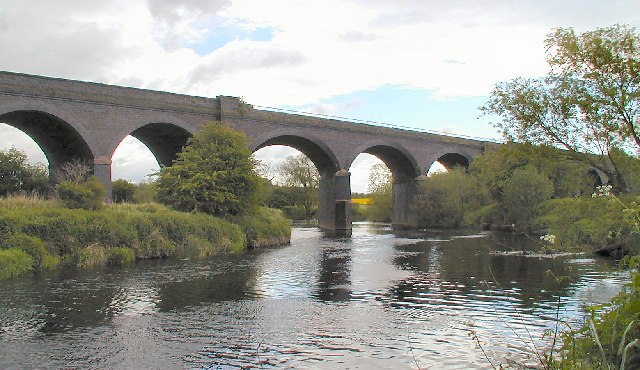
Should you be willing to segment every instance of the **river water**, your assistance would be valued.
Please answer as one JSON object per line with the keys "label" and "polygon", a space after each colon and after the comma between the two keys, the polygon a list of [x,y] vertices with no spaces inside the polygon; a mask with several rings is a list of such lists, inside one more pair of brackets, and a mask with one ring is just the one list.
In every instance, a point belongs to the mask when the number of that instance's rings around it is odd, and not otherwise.
{"label": "river water", "polygon": [[532,351],[551,342],[542,335],[554,326],[556,318],[575,326],[582,320],[584,304],[608,301],[626,281],[626,275],[612,270],[607,262],[584,258],[541,258],[491,253],[536,248],[530,240],[492,234],[456,235],[439,232],[397,235],[386,225],[355,224],[352,238],[330,238],[314,228],[294,228],[291,245],[196,261],[146,261],[130,267],[57,272],[2,281],[0,287],[0,369],[25,368],[121,368],[132,369],[204,368],[213,369],[252,368],[421,368],[482,369],[506,363],[516,368],[536,364]]}

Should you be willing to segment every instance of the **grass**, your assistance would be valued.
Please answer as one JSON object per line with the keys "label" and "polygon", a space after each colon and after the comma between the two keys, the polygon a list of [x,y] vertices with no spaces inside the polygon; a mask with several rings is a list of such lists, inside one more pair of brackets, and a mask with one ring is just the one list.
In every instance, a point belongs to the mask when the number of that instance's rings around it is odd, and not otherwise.
{"label": "grass", "polygon": [[138,259],[171,258],[206,258],[219,253],[243,251],[250,241],[254,242],[269,239],[287,241],[290,236],[289,222],[277,211],[263,208],[237,221],[240,225],[202,213],[187,213],[175,211],[158,204],[116,204],[106,206],[99,210],[65,209],[60,202],[39,199],[32,197],[13,197],[0,199],[0,250],[21,250],[31,258],[31,267],[25,271],[23,255],[11,251],[12,258],[0,256],[1,262],[14,261],[16,269],[4,275],[14,276],[20,272],[48,270],[61,263],[83,268],[106,264],[123,265]]}

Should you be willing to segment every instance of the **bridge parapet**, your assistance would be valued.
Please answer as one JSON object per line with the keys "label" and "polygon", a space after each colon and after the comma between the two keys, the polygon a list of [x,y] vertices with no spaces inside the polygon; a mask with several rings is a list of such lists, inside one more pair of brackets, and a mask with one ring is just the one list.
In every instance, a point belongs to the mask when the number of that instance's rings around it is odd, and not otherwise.
{"label": "bridge parapet", "polygon": [[71,101],[140,109],[166,111],[206,115],[213,119],[219,117],[219,104],[216,98],[207,98],[150,90],[97,83],[71,80],[9,72],[0,72],[0,94],[57,100]]}

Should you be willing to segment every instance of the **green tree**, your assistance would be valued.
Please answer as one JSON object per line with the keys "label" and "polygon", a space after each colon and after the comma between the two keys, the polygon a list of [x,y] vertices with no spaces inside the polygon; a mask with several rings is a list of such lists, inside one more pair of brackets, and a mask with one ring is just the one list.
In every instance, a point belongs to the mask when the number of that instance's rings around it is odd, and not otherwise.
{"label": "green tree", "polygon": [[515,225],[518,229],[523,230],[531,231],[534,219],[540,215],[540,207],[543,203],[551,198],[553,191],[553,183],[544,175],[539,173],[537,169],[533,166],[526,166],[515,170],[507,180],[504,185],[502,201],[501,205],[504,211],[504,215],[507,222]]}
{"label": "green tree", "polygon": [[7,150],[0,150],[0,196],[6,196],[13,193],[22,192],[45,194],[48,188],[48,171],[42,164],[29,164],[27,156],[23,151],[15,148],[11,148]]}
{"label": "green tree", "polygon": [[112,199],[114,203],[132,202],[133,200],[136,187],[135,185],[128,181],[123,179],[119,179],[112,182]]}
{"label": "green tree", "polygon": [[363,207],[362,210],[368,220],[378,222],[391,222],[392,218],[393,196],[392,192],[393,184],[393,179],[392,174],[388,167],[382,163],[377,163],[372,166],[369,175],[369,181],[368,185],[369,197],[373,199],[373,204]]}
{"label": "green tree", "polygon": [[191,138],[172,166],[161,168],[156,184],[158,200],[178,210],[188,212],[197,211],[219,216],[232,216],[244,214],[256,208],[259,177],[254,170],[256,163],[251,154],[245,135],[220,122],[213,122],[206,125]]}
{"label": "green tree", "polygon": [[417,197],[415,203],[417,210],[419,226],[433,228],[453,228],[466,226],[466,215],[484,206],[488,201],[488,192],[478,179],[460,168],[455,168],[446,172],[434,174],[423,181],[421,192]]}
{"label": "green tree", "polygon": [[91,168],[87,162],[77,159],[64,164],[55,172],[58,183],[55,188],[57,194],[67,208],[78,209],[76,208],[95,210],[101,208],[106,194],[106,190],[91,173]]}
{"label": "green tree", "polygon": [[[293,198],[295,205],[304,207],[305,219],[311,219],[318,207],[318,190],[320,179],[320,174],[311,160],[303,154],[295,156],[288,156],[282,164],[278,168],[278,173],[285,185],[291,188],[287,190]],[[297,192],[294,188],[301,188]]]}
{"label": "green tree", "polygon": [[547,60],[551,68],[550,75],[541,79],[528,79],[520,78],[498,84],[492,93],[490,100],[480,109],[487,114],[497,114],[502,120],[494,125],[503,130],[504,136],[509,140],[556,146],[564,149],[575,158],[595,167],[610,175],[619,190],[628,190],[625,178],[612,155],[613,149],[634,147],[640,150],[640,140],[636,126],[640,104],[640,38],[633,28],[618,25],[577,35],[572,28],[558,28],[547,37]]}

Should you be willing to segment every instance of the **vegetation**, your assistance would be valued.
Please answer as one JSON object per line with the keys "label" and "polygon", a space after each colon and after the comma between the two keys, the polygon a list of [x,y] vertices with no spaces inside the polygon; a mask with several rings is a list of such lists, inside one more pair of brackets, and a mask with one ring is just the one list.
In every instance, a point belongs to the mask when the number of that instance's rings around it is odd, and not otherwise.
{"label": "vegetation", "polygon": [[30,194],[34,193],[44,195],[48,189],[48,172],[45,166],[38,164],[34,165],[27,162],[27,156],[23,151],[13,148],[6,150],[0,150],[0,196],[5,197],[11,194],[25,193]]}
{"label": "vegetation", "polygon": [[573,29],[558,28],[547,37],[547,60],[552,70],[547,77],[540,79],[528,79],[520,78],[499,84],[495,88],[488,103],[482,108],[484,112],[500,116],[503,120],[496,124],[509,140],[561,147],[572,157],[608,174],[617,190],[628,191],[628,183],[620,169],[615,154],[616,150],[633,147],[640,150],[640,136],[636,127],[637,113],[640,106],[640,39],[634,29],[626,26],[618,25],[576,35]]}
{"label": "vegetation", "polygon": [[[320,175],[315,166],[308,157],[302,154],[295,156],[288,156],[285,160],[278,168],[278,173],[285,186],[275,187],[268,205],[277,208],[283,209],[287,215],[294,219],[302,219],[309,220],[313,218],[318,208],[318,191],[320,180]],[[299,214],[301,210],[305,213],[303,215]]]}
{"label": "vegetation", "polygon": [[242,133],[234,130],[221,122],[210,122],[191,138],[172,166],[161,168],[156,184],[158,201],[175,209],[186,212],[201,212],[220,217],[240,215],[252,212],[258,205],[258,195],[259,178],[254,170],[256,162],[251,155],[246,138]]}
{"label": "vegetation", "polygon": [[372,200],[372,204],[363,206],[355,206],[354,210],[367,220],[377,222],[391,222],[392,214],[392,204],[393,200],[392,192],[393,180],[391,172],[385,164],[381,163],[376,163],[371,169],[369,176],[368,195]]}
{"label": "vegetation", "polygon": [[112,201],[116,203],[122,203],[126,202],[129,203],[134,201],[134,196],[136,189],[136,185],[126,180],[122,179],[119,179],[112,182]]}

